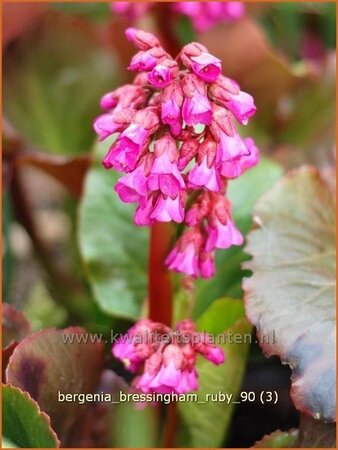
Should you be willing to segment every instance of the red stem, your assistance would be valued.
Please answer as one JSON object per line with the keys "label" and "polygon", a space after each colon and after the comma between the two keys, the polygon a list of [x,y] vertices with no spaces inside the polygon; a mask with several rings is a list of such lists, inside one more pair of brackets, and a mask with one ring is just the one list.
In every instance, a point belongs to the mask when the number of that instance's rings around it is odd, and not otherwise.
{"label": "red stem", "polygon": [[149,293],[149,318],[154,321],[163,323],[171,327],[172,315],[172,288],[171,284],[170,273],[164,263],[166,257],[170,248],[171,240],[171,223],[156,223],[151,227],[150,240],[149,267],[148,279],[149,283],[148,287]]}
{"label": "red stem", "polygon": [[160,38],[162,44],[165,50],[174,58],[178,55],[181,49],[181,45],[179,41],[176,37],[173,31],[175,19],[175,17],[171,8],[167,3],[159,3],[155,11],[155,15],[158,26],[158,30],[161,35]]}
{"label": "red stem", "polygon": [[171,448],[173,447],[175,443],[175,439],[176,431],[178,423],[177,407],[176,403],[173,402],[169,404],[167,412],[166,425],[164,432],[163,444],[163,448]]}
{"label": "red stem", "polygon": [[[172,288],[170,274],[164,263],[166,257],[170,249],[172,234],[172,227],[170,223],[156,223],[151,229],[149,267],[149,315],[150,319],[161,322],[171,327],[173,313]],[[173,32],[173,17],[171,9],[164,6],[167,4],[159,4],[155,11],[158,29],[161,34],[161,40],[164,47],[174,59],[180,51],[181,46]],[[171,448],[174,444],[178,420],[176,403],[171,403],[167,409],[167,414],[164,431],[163,448]]]}

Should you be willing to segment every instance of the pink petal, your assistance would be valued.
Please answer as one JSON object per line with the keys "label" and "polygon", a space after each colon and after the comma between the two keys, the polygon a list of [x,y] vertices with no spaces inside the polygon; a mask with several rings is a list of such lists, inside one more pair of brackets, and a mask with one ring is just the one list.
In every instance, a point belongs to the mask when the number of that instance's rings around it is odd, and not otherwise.
{"label": "pink petal", "polygon": [[205,158],[200,165],[196,164],[190,172],[188,178],[189,182],[199,187],[204,186],[208,189],[213,192],[219,192],[221,185],[220,178],[218,173],[214,165],[211,166],[211,168],[208,168],[207,163],[207,158]]}
{"label": "pink petal", "polygon": [[255,114],[257,109],[254,103],[254,100],[252,96],[246,92],[240,91],[238,95],[230,94],[231,100],[226,103],[227,108],[231,111],[234,116],[242,125],[246,125],[248,122],[250,117]]}

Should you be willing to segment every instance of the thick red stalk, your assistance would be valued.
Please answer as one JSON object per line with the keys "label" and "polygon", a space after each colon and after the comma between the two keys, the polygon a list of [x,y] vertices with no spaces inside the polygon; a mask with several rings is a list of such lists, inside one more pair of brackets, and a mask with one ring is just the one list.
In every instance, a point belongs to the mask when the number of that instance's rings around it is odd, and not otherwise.
{"label": "thick red stalk", "polygon": [[163,46],[166,51],[174,58],[178,55],[181,49],[181,45],[174,32],[175,16],[173,12],[171,6],[173,5],[166,3],[159,3],[155,9],[155,15],[158,26],[158,30],[160,34],[160,39]]}
{"label": "thick red stalk", "polygon": [[[166,267],[164,261],[170,249],[172,233],[172,225],[167,223],[157,223],[151,227],[149,264],[149,318],[155,321],[158,321],[170,326],[172,319],[172,289],[170,277],[170,273]],[[166,50],[174,57],[179,53],[180,47],[175,36],[173,35],[171,10],[165,4],[156,6],[155,14],[161,35],[161,40]]]}
{"label": "thick red stalk", "polygon": [[150,235],[149,270],[148,275],[149,307],[149,318],[155,321],[163,323],[170,326],[172,319],[172,288],[169,269],[165,266],[164,261],[169,251],[171,243],[172,227],[170,223],[159,223],[154,224],[151,228]]}

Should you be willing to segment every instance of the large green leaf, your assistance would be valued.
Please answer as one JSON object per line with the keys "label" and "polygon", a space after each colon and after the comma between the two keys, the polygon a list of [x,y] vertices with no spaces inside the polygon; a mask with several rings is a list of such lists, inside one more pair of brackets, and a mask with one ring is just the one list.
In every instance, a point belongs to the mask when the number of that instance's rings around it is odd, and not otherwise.
{"label": "large green leaf", "polygon": [[197,322],[198,328],[203,331],[214,334],[219,334],[233,325],[236,321],[245,316],[244,305],[242,300],[230,298],[223,298],[214,301],[206,311],[199,318]]}
{"label": "large green leaf", "polygon": [[114,409],[113,424],[113,445],[117,448],[156,448],[158,445],[157,426],[157,408],[153,405],[148,405],[143,408],[137,408],[133,402],[122,402]]}
{"label": "large green leaf", "polygon": [[[272,186],[277,179],[281,176],[282,170],[280,166],[274,162],[266,158],[262,158],[259,164],[239,178],[229,182],[228,194],[232,204],[232,209],[236,224],[245,236],[249,230],[252,222],[251,215],[252,208],[257,199]],[[235,246],[227,250],[218,250],[216,259],[217,267],[215,276],[208,280],[198,280],[196,291],[196,304],[193,316],[197,317],[206,310],[213,300],[226,296],[238,298],[242,298],[241,281],[244,273],[241,269],[241,263],[247,258],[241,248]]]}
{"label": "large green leaf", "polygon": [[[234,406],[233,402],[237,400],[237,396],[242,382],[249,346],[251,327],[245,318],[241,318],[226,330],[219,341],[226,355],[226,359],[225,363],[219,366],[215,366],[203,358],[199,358],[196,366],[199,376],[198,402],[183,402],[179,403],[179,411],[183,419],[185,428],[189,435],[187,447],[201,448],[206,447],[220,447],[225,438],[230,425]],[[225,400],[225,394],[232,395],[231,401],[228,405]],[[217,397],[213,398],[209,395],[218,395],[223,394],[223,398]],[[204,324],[206,319],[204,318],[201,323]],[[230,304],[224,306],[230,307]],[[234,338],[236,335],[236,343]]]}
{"label": "large green leaf", "polygon": [[[329,421],[335,420],[336,411],[335,394],[335,289],[336,283],[335,260],[336,256],[335,205],[332,189],[314,168],[305,167],[291,172],[276,184],[273,189],[260,199],[253,211],[256,227],[249,235],[246,250],[254,258],[244,266],[253,271],[253,276],[245,280],[244,285],[246,309],[249,320],[256,325],[263,350],[267,356],[277,354],[290,365],[293,372],[291,395],[296,407],[318,419]],[[274,334],[274,339],[268,341],[264,337]]]}
{"label": "large green leaf", "polygon": [[9,47],[4,56],[3,91],[4,113],[26,140],[46,151],[65,154],[88,151],[95,138],[92,128],[92,120],[99,111],[98,100],[102,94],[115,86],[120,79],[111,54],[103,50],[90,26],[84,21],[68,18],[56,13],[48,13],[44,17],[37,26],[18,39],[16,43]]}
{"label": "large green leaf", "polygon": [[103,355],[104,345],[95,341],[89,340],[94,336],[86,334],[82,328],[72,327],[64,330],[46,329],[32,334],[20,342],[12,354],[6,372],[7,382],[28,392],[31,396],[50,417],[54,428],[62,440],[66,437],[73,423],[86,406],[77,399],[66,401],[64,397],[59,397],[59,394],[87,394],[95,391],[103,365]]}
{"label": "large green leaf", "polygon": [[2,416],[3,421],[2,426],[3,435],[17,447],[28,448],[55,448],[59,446],[58,439],[50,424],[50,420],[46,413],[41,412],[37,403],[31,398],[27,392],[23,392],[18,388],[8,385],[2,385]]}
{"label": "large green leaf", "polygon": [[146,274],[149,231],[147,227],[137,227],[132,219],[135,205],[122,203],[113,190],[113,186],[121,175],[117,172],[104,170],[100,161],[110,145],[106,142],[97,147],[97,161],[89,171],[86,179],[84,193],[79,212],[79,237],[80,249],[93,291],[95,298],[103,311],[111,315],[134,319],[139,319],[142,303],[146,296],[147,278]]}

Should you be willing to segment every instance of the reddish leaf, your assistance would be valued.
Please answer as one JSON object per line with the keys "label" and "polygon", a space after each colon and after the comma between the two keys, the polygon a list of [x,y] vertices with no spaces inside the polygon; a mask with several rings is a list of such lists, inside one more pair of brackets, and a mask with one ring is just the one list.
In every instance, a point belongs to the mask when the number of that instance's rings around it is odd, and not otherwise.
{"label": "reddish leaf", "polygon": [[336,424],[327,424],[321,421],[312,418],[307,416],[302,415],[301,417],[299,433],[299,447],[304,448],[336,448]]}
{"label": "reddish leaf", "polygon": [[27,3],[25,4],[12,2],[12,4],[6,3],[3,6],[3,44],[5,46],[13,40],[18,37],[37,22],[46,10],[46,5],[43,3]]}
{"label": "reddish leaf", "polygon": [[6,303],[3,303],[2,308],[2,337],[3,339],[2,344],[3,348],[2,353],[2,379],[4,383],[5,379],[5,371],[9,361],[11,355],[21,339],[31,332],[31,325],[22,313],[18,311],[12,306]]}
{"label": "reddish leaf", "polygon": [[31,326],[29,322],[23,314],[12,306],[6,303],[3,303],[2,308],[2,315],[3,337],[2,347],[5,349],[9,347],[14,343],[17,343],[24,337],[31,332]]}
{"label": "reddish leaf", "polygon": [[22,154],[16,158],[16,163],[29,165],[37,168],[47,173],[55,178],[59,181],[73,194],[77,197],[80,197],[82,193],[83,183],[85,175],[91,163],[91,159],[89,155],[82,155],[77,157],[55,156],[38,152]]}
{"label": "reddish leaf", "polygon": [[[86,338],[85,329],[74,327],[63,330],[47,329],[32,334],[21,342],[16,348],[10,360],[6,373],[8,382],[28,392],[37,401],[41,408],[50,416],[53,427],[61,438],[65,438],[71,426],[86,406],[85,404],[80,405],[78,401],[66,402],[59,401],[57,393],[83,394],[95,392],[103,364],[104,345],[100,343],[79,342],[79,338]],[[73,344],[64,339],[74,338]]]}

